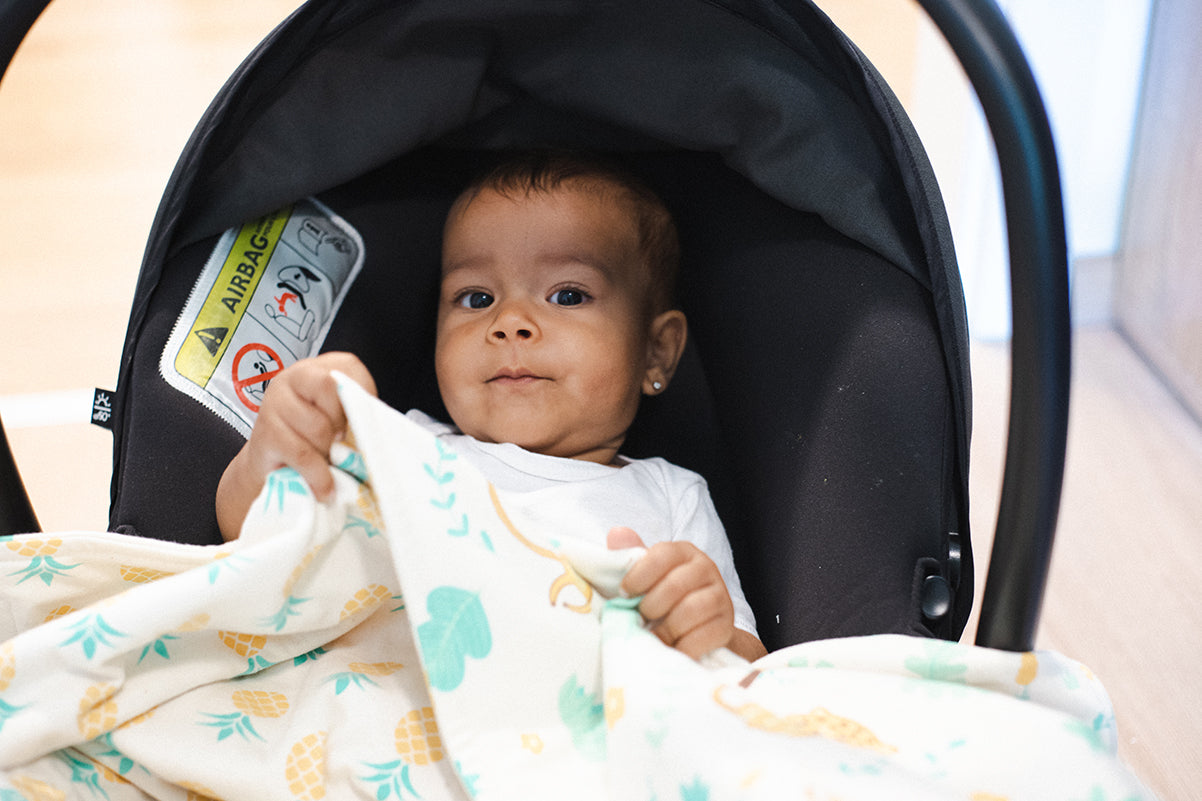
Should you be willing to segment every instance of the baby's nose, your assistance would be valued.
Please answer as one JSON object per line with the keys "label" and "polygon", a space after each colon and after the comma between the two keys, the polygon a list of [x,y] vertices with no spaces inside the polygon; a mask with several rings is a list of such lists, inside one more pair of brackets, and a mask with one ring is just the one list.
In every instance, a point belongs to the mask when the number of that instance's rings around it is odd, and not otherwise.
{"label": "baby's nose", "polygon": [[492,336],[498,340],[505,340],[512,337],[521,340],[531,339],[533,336],[533,332],[530,328],[522,327],[515,327],[511,329],[498,327],[492,331]]}
{"label": "baby's nose", "polygon": [[519,303],[509,303],[499,309],[490,329],[490,335],[495,341],[518,340],[529,340],[534,338],[538,332],[537,326],[532,316]]}

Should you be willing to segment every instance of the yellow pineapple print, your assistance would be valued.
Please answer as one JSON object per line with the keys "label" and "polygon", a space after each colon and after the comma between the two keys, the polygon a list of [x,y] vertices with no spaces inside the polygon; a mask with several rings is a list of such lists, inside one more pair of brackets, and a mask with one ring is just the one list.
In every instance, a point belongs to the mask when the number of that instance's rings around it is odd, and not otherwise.
{"label": "yellow pineapple print", "polygon": [[266,644],[267,638],[262,635],[255,635],[225,631],[219,631],[218,636],[224,645],[234,651],[240,656],[248,658],[254,657]]}
{"label": "yellow pineapple print", "polygon": [[[395,732],[395,746],[400,759],[382,763],[363,763],[377,773],[362,777],[365,781],[375,784],[377,798],[389,798],[394,792],[398,800],[406,798],[407,793],[418,799],[422,796],[414,786],[410,770],[415,767],[424,767],[444,759],[444,753],[436,719],[430,706],[412,710],[399,720]],[[388,665],[396,663],[376,663]]]}
{"label": "yellow pineapple print", "polygon": [[226,647],[248,660],[247,674],[253,672],[258,668],[270,667],[271,663],[258,654],[267,645],[267,636],[225,631],[217,631],[220,640]]}
{"label": "yellow pineapple print", "polygon": [[278,718],[286,714],[290,706],[287,697],[282,693],[257,690],[243,690],[233,693],[231,700],[236,708],[247,715],[264,718]]}
{"label": "yellow pineapple print", "polygon": [[62,605],[50,611],[45,617],[43,621],[45,623],[65,616],[77,610],[69,605]]}
{"label": "yellow pineapple print", "polygon": [[217,729],[219,741],[235,733],[247,741],[252,737],[261,741],[266,739],[255,729],[251,717],[276,719],[285,715],[291,707],[287,698],[283,693],[258,690],[242,690],[232,693],[231,700],[237,711],[232,713],[204,713],[208,719],[203,725]]}
{"label": "yellow pineapple print", "polygon": [[62,540],[58,538],[45,539],[37,538],[24,538],[10,541],[6,543],[8,548],[13,551],[19,556],[26,557],[47,557],[55,555],[62,545]]}
{"label": "yellow pineapple print", "polygon": [[625,713],[625,707],[624,688],[620,687],[611,687],[606,690],[604,705],[604,713],[608,728],[612,729]]}
{"label": "yellow pineapple print", "polygon": [[1015,682],[1022,686],[1027,687],[1034,681],[1038,674],[1039,664],[1037,655],[1033,652],[1026,652],[1021,655],[1021,661],[1020,668],[1015,678]]}
{"label": "yellow pineapple print", "polygon": [[208,626],[211,616],[207,613],[200,613],[186,621],[177,629],[177,633],[185,633],[203,630]]}
{"label": "yellow pineapple print", "polygon": [[79,704],[78,729],[85,739],[93,739],[111,730],[116,726],[118,719],[117,704],[111,700],[116,691],[115,685],[101,684],[89,686]]}
{"label": "yellow pineapple print", "polygon": [[357,674],[369,676],[388,676],[404,668],[403,663],[393,662],[367,663],[357,662],[353,662],[348,665],[350,671]]}
{"label": "yellow pineapple print", "polygon": [[129,780],[119,774],[108,767],[101,763],[97,762],[95,767],[100,776],[110,783],[117,784],[130,784]]}
{"label": "yellow pineapple print", "polygon": [[21,575],[18,584],[37,577],[49,587],[55,578],[63,576],[80,565],[76,564],[66,565],[54,559],[64,541],[58,538],[21,537],[4,542],[8,548],[19,556],[31,558],[27,567],[10,574],[14,576]]}
{"label": "yellow pineapple print", "polygon": [[295,797],[301,801],[315,801],[326,796],[324,769],[326,732],[320,731],[310,734],[293,744],[286,761],[285,776],[289,789]]}
{"label": "yellow pineapple print", "polygon": [[150,583],[176,574],[169,572],[142,566],[120,565],[120,573],[122,580],[131,583]]}
{"label": "yellow pineapple print", "polygon": [[282,593],[285,598],[291,598],[294,587],[314,560],[319,552],[323,549],[324,545],[318,545],[308,552],[297,565],[292,572],[286,583]]}
{"label": "yellow pineapple print", "polygon": [[179,782],[179,786],[187,792],[186,801],[217,801],[216,793],[203,785],[192,782]]}
{"label": "yellow pineapple print", "polygon": [[15,647],[11,641],[7,641],[0,648],[0,692],[6,690],[16,674],[15,653]]}
{"label": "yellow pineapple print", "polygon": [[298,608],[311,598],[300,598],[293,595],[294,589],[308,568],[325,545],[318,545],[309,551],[295,567],[285,583],[282,592],[284,600],[280,609],[273,615],[263,620],[264,624],[271,625],[278,631],[282,631],[290,618],[299,614]]}
{"label": "yellow pineapple print", "polygon": [[153,717],[158,707],[153,707],[145,712],[127,721],[117,728],[120,729],[124,729],[136,726],[149,720]]}
{"label": "yellow pineapple print", "polygon": [[403,761],[412,764],[422,766],[442,760],[444,756],[441,740],[433,709],[429,706],[412,710],[398,722],[395,732],[395,746]]}
{"label": "yellow pineapple print", "polygon": [[403,663],[387,662],[371,663],[353,662],[348,665],[348,670],[330,675],[324,681],[335,683],[335,694],[340,695],[352,685],[360,689],[379,686],[371,677],[376,676],[388,676],[404,668]]}
{"label": "yellow pineapple print", "polygon": [[355,594],[345,605],[340,616],[340,621],[374,607],[391,597],[391,590],[381,585],[373,584],[359,590]]}
{"label": "yellow pineapple print", "polygon": [[64,801],[67,797],[65,792],[34,778],[27,776],[16,776],[9,778],[12,784],[28,801]]}
{"label": "yellow pineapple print", "polygon": [[373,492],[371,491],[370,485],[360,485],[356,501],[356,504],[366,521],[375,529],[379,529],[383,527],[383,520]]}

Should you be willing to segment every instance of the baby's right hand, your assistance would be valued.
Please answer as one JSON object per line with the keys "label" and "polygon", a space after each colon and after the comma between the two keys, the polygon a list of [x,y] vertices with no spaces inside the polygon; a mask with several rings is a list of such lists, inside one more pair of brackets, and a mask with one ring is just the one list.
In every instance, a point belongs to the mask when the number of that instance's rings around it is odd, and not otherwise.
{"label": "baby's right hand", "polygon": [[329,448],[345,432],[346,420],[331,371],[339,370],[375,395],[375,384],[370,374],[358,358],[349,353],[331,352],[294,363],[272,380],[264,396],[260,412],[245,450],[251,471],[261,484],[269,473],[283,465],[297,470],[319,498],[325,499],[334,491],[334,483],[328,461]]}
{"label": "baby's right hand", "polygon": [[269,473],[283,466],[294,468],[308,484],[319,499],[327,499],[334,492],[334,481],[328,461],[330,447],[345,431],[346,423],[332,371],[340,371],[372,393],[376,393],[375,384],[369,372],[358,358],[349,353],[331,352],[293,364],[272,379],[264,395],[259,414],[249,439],[223,474],[217,497],[217,514],[223,537],[228,540],[237,537],[250,505],[261,489]]}

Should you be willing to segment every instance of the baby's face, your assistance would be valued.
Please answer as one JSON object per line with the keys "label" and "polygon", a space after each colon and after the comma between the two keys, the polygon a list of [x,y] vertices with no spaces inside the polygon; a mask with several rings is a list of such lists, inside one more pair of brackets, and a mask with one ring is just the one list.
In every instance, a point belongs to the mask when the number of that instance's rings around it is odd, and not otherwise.
{"label": "baby's face", "polygon": [[636,412],[648,366],[646,295],[648,278],[634,219],[611,194],[599,195],[568,183],[552,191],[506,196],[489,189],[452,211],[444,235],[442,280],[437,329],[436,368],[441,394],[451,418],[463,432],[487,442],[510,442],[539,453],[609,463],[614,459]]}

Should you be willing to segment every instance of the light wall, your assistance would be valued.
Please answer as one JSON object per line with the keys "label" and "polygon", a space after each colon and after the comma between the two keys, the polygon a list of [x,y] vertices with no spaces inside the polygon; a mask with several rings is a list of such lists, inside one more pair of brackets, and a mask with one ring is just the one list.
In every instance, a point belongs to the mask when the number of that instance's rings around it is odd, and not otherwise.
{"label": "light wall", "polygon": [[1115,314],[1118,327],[1195,417],[1202,421],[1202,270],[1198,269],[1202,251],[1202,100],[1196,80],[1202,65],[1202,0],[1161,0],[1155,8],[1148,62],[1146,92],[1142,108],[1115,285]]}

